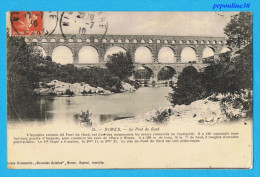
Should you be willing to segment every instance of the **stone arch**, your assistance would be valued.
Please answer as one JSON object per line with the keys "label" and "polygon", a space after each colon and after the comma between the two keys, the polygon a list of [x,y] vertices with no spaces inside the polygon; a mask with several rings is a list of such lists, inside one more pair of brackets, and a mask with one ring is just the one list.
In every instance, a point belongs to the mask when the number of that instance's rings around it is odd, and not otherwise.
{"label": "stone arch", "polygon": [[55,47],[52,53],[52,61],[63,65],[66,64],[72,64],[73,62],[73,55],[72,51],[68,46],[62,45],[60,46]]}
{"label": "stone arch", "polygon": [[176,40],[172,40],[172,44],[176,44]]}
{"label": "stone arch", "polygon": [[122,43],[122,39],[118,39],[118,43]]}
{"label": "stone arch", "polygon": [[109,55],[110,56],[117,53],[121,52],[126,53],[127,51],[125,48],[119,45],[115,45],[109,48],[105,51],[104,61],[107,61],[109,59]]}
{"label": "stone arch", "polygon": [[88,43],[92,41],[90,39],[86,39],[87,44]]}
{"label": "stone arch", "polygon": [[156,43],[161,43],[161,41],[162,40],[158,39],[157,38]]}
{"label": "stone arch", "polygon": [[41,46],[39,45],[35,45],[37,46],[33,46],[33,51],[35,55],[39,55],[44,58],[48,57],[47,56],[46,50]]}
{"label": "stone arch", "polygon": [[198,40],[194,40],[194,44],[198,44]]}
{"label": "stone arch", "polygon": [[32,42],[38,42],[38,41],[35,37],[34,39],[33,37]]}
{"label": "stone arch", "polygon": [[158,80],[168,80],[173,78],[176,73],[177,75],[177,71],[175,70],[176,69],[170,66],[164,66],[162,67],[161,67],[158,73]]}
{"label": "stone arch", "polygon": [[43,42],[47,42],[47,39],[44,38],[40,41]]}
{"label": "stone arch", "polygon": [[232,48],[228,46],[223,46],[225,47],[222,47],[221,51],[220,49],[220,54],[225,53],[230,51],[231,52],[234,50]]}
{"label": "stone arch", "polygon": [[78,57],[79,57],[78,59],[79,63],[98,63],[99,61],[99,55],[98,51],[94,46],[88,45],[89,46],[84,46],[79,50]]}
{"label": "stone arch", "polygon": [[203,40],[201,40],[201,44],[205,44],[205,41]]}
{"label": "stone arch", "polygon": [[51,38],[50,42],[56,42],[56,39],[55,38]]}
{"label": "stone arch", "polygon": [[187,66],[182,69],[182,73],[185,69],[191,68],[193,68],[198,72],[199,72],[198,68],[194,66],[190,66],[192,65],[188,66]]}
{"label": "stone arch", "polygon": [[167,44],[168,44],[168,40],[164,40],[164,43]]}
{"label": "stone arch", "polygon": [[136,38],[135,40],[134,38],[133,43],[137,43],[138,42]]}
{"label": "stone arch", "polygon": [[135,69],[134,75],[135,79],[140,80],[150,80],[150,78],[154,76],[154,72],[153,71],[150,67],[144,65],[142,66],[141,66]]}
{"label": "stone arch", "polygon": [[82,42],[82,39],[78,38],[80,39],[77,39],[77,42],[80,43]]}
{"label": "stone arch", "polygon": [[62,38],[61,37],[60,42],[64,42],[66,41]]}
{"label": "stone arch", "polygon": [[142,65],[144,66],[140,66],[146,69],[152,73],[154,73],[154,71],[148,66]]}
{"label": "stone arch", "polygon": [[151,39],[150,38],[149,43],[153,43],[153,40]]}
{"label": "stone arch", "polygon": [[210,46],[207,46],[203,49],[202,54],[202,58],[205,58],[210,57],[215,55],[216,49],[214,47]]}
{"label": "stone arch", "polygon": [[184,63],[190,63],[190,62],[192,63],[197,61],[197,53],[196,49],[190,46],[187,46],[183,48],[181,52],[181,62]]}
{"label": "stone arch", "polygon": [[125,43],[130,43],[130,41],[131,40],[127,39],[126,38]]}
{"label": "stone arch", "polygon": [[152,58],[153,54],[152,51],[149,47],[145,46],[141,46],[137,48],[135,52],[135,62],[138,63],[153,63],[153,56]]}
{"label": "stone arch", "polygon": [[103,43],[107,43],[107,39],[105,37],[102,41]]}
{"label": "stone arch", "polygon": [[158,62],[161,63],[174,63],[175,61],[175,53],[174,49],[168,46],[164,46],[166,47],[163,47],[159,50],[158,55]]}
{"label": "stone arch", "polygon": [[27,38],[24,38],[25,43],[29,43],[31,41]]}
{"label": "stone arch", "polygon": [[110,43],[114,43],[115,41],[116,40],[112,39],[111,38]]}
{"label": "stone arch", "polygon": [[208,46],[204,48],[202,52],[202,55],[203,63],[209,63],[214,62],[214,58],[216,50],[212,47],[210,46]]}

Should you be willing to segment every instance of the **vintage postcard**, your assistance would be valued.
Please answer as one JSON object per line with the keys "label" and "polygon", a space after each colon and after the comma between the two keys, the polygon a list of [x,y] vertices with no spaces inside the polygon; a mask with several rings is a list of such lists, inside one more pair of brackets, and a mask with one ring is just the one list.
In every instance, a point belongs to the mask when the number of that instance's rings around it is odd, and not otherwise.
{"label": "vintage postcard", "polygon": [[6,13],[7,31],[7,96],[8,110],[7,114],[8,130],[8,168],[13,169],[147,169],[196,168],[234,168],[249,169],[253,167],[253,12],[109,12],[57,11],[11,11]]}

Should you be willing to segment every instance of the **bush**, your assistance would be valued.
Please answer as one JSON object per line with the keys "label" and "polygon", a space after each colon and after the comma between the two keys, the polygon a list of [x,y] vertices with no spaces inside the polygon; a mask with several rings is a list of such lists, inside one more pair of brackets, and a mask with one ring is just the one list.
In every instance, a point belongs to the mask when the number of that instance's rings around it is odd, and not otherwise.
{"label": "bush", "polygon": [[82,125],[87,126],[92,126],[92,122],[90,117],[92,116],[92,113],[89,112],[89,110],[85,111],[81,111],[81,115],[80,113],[79,118],[80,120]]}
{"label": "bush", "polygon": [[167,123],[169,121],[170,117],[172,114],[172,109],[168,109],[161,111],[157,110],[155,114],[155,116],[152,116],[150,121],[154,122],[155,123],[160,124]]}
{"label": "bush", "polygon": [[125,82],[130,84],[131,85],[135,87],[135,89],[137,89],[141,87],[141,85],[137,82],[139,81],[131,80],[126,80]]}
{"label": "bush", "polygon": [[252,91],[244,90],[239,91],[241,92],[232,95],[232,94],[227,95],[227,96],[221,99],[220,107],[222,112],[228,119],[233,120],[244,117],[245,118],[249,118],[253,116],[253,100]]}
{"label": "bush", "polygon": [[63,94],[66,95],[73,96],[74,94],[74,92],[69,89],[66,89],[65,93]]}
{"label": "bush", "polygon": [[132,75],[134,71],[134,64],[131,55],[127,52],[126,54],[121,52],[114,54],[111,56],[109,56],[109,59],[106,65],[109,71],[115,76],[119,77],[122,82],[125,78],[126,79]]}
{"label": "bush", "polygon": [[176,87],[172,86],[174,92],[173,93],[169,93],[168,100],[174,105],[178,105],[185,104],[187,105],[194,101],[198,100],[199,99],[205,98],[210,95],[208,95],[205,88],[202,83],[202,79],[201,75],[194,67],[190,66],[184,68],[182,72],[179,76],[178,79]]}

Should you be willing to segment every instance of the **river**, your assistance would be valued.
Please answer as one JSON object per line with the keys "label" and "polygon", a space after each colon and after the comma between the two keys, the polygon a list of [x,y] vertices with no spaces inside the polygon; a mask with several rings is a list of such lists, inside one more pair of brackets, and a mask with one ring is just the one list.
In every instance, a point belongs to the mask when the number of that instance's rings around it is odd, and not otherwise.
{"label": "river", "polygon": [[88,111],[92,114],[91,119],[94,126],[101,125],[105,123],[120,119],[126,118],[130,118],[150,111],[162,107],[169,106],[170,104],[166,97],[167,97],[169,92],[171,92],[171,87],[141,87],[135,92],[129,93],[131,92],[119,93],[105,96],[103,95],[82,96],[68,97],[56,97],[52,98],[42,97],[37,101],[36,106],[38,108],[40,117],[36,119],[49,125],[49,123],[54,124],[66,123],[71,124],[79,124],[79,114],[83,111],[90,110]]}

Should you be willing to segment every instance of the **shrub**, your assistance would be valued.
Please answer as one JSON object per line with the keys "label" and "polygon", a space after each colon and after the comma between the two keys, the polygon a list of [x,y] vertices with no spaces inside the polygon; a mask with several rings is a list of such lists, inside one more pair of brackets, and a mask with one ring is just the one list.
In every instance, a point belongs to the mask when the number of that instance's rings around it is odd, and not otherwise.
{"label": "shrub", "polygon": [[157,110],[154,117],[153,115],[149,121],[151,121],[155,123],[160,124],[167,123],[169,121],[170,117],[172,114],[172,109],[168,109],[161,111]]}
{"label": "shrub", "polygon": [[199,99],[205,98],[210,95],[208,95],[205,88],[202,83],[202,80],[201,75],[194,67],[190,66],[184,68],[182,72],[179,76],[178,79],[176,87],[172,86],[174,92],[173,93],[169,93],[168,100],[174,105],[179,104],[177,105],[185,104],[187,105],[194,101],[198,100]]}
{"label": "shrub", "polygon": [[116,76],[120,78],[120,80],[123,80],[129,77],[133,74],[134,70],[134,64],[131,56],[128,52],[126,53],[118,52],[120,53],[114,54],[111,56],[109,56],[109,59],[107,63],[106,62],[106,66],[111,73]]}
{"label": "shrub", "polygon": [[73,96],[74,94],[74,92],[69,89],[66,89],[65,93],[63,94],[66,95]]}
{"label": "shrub", "polygon": [[87,126],[92,126],[92,122],[90,117],[92,116],[92,113],[89,112],[89,110],[85,111],[81,111],[81,115],[80,113],[79,118],[80,120],[82,125]]}
{"label": "shrub", "polygon": [[244,90],[239,91],[241,92],[232,95],[230,94],[225,97],[221,99],[220,107],[222,112],[228,119],[233,120],[244,117],[245,118],[249,118],[253,116],[253,102],[252,91]]}
{"label": "shrub", "polygon": [[218,99],[216,94],[214,94],[207,99],[213,102],[221,101],[219,99],[219,97]]}

